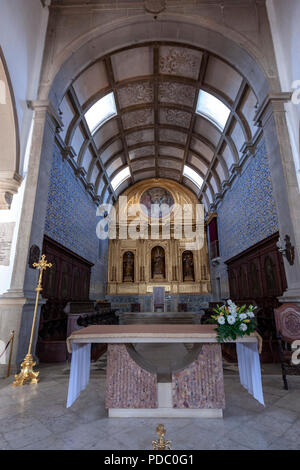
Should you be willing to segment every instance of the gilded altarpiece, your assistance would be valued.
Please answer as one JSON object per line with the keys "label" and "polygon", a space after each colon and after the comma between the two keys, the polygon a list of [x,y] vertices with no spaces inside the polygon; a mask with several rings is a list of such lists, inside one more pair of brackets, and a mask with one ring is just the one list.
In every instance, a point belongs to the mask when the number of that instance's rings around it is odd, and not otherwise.
{"label": "gilded altarpiece", "polygon": [[[173,181],[165,179],[151,179],[136,184],[125,191],[122,195],[128,199],[119,199],[115,205],[116,235],[109,240],[108,283],[108,294],[133,294],[140,295],[152,293],[154,286],[163,286],[167,294],[206,294],[210,292],[210,282],[206,231],[202,229],[203,235],[202,249],[190,249],[189,240],[185,237],[184,224],[183,207],[188,204],[193,212],[189,222],[185,224],[191,231],[195,232],[197,223],[195,207],[199,202],[194,194],[185,187]],[[158,204],[159,212],[157,217],[150,217],[150,203]],[[129,236],[123,236],[131,231],[135,232],[135,239]]]}

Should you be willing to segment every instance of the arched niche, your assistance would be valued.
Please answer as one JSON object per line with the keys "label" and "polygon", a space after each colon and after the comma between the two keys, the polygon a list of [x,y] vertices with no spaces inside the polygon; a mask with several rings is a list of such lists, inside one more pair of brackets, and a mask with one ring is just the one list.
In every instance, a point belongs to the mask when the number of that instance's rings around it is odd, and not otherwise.
{"label": "arched niche", "polygon": [[1,147],[0,170],[0,210],[6,209],[10,209],[13,195],[17,192],[21,182],[21,178],[19,174],[19,140],[17,120],[16,115],[14,98],[9,76],[4,57],[0,47],[0,137]]}
{"label": "arched niche", "polygon": [[187,250],[182,253],[182,272],[183,282],[187,281],[192,282],[195,280],[194,267],[194,259],[192,251]]}
{"label": "arched niche", "polygon": [[156,246],[152,248],[151,253],[151,278],[154,280],[162,280],[166,278],[165,252],[164,248],[160,246]]}
{"label": "arched niche", "polygon": [[134,253],[130,251],[126,251],[123,255],[123,282],[134,282]]}

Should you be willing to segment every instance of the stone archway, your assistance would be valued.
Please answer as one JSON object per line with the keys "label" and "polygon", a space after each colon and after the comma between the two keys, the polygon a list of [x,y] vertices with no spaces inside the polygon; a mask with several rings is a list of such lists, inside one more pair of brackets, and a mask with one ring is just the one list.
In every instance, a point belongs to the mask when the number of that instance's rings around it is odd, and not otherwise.
{"label": "stone archway", "polygon": [[[32,104],[35,114],[35,119],[27,185],[24,198],[27,212],[22,214],[23,234],[23,241],[17,245],[11,291],[24,291],[24,285],[29,291],[35,285],[34,274],[26,266],[28,249],[31,244],[41,245],[43,234],[43,220],[45,216],[50,163],[57,129],[60,125],[59,106],[66,91],[81,73],[100,58],[123,47],[150,41],[171,41],[193,45],[207,50],[212,54],[222,57],[248,79],[256,95],[258,102],[256,120],[262,128],[265,136],[268,153],[271,157],[271,170],[282,239],[288,233],[299,254],[300,240],[300,223],[295,216],[296,206],[299,202],[296,178],[292,171],[293,160],[284,113],[284,102],[289,99],[288,94],[281,93],[270,32],[268,28],[266,13],[262,13],[263,32],[261,36],[257,33],[256,41],[251,36],[225,26],[212,18],[203,17],[200,13],[184,15],[165,13],[159,16],[159,21],[154,21],[151,16],[144,14],[129,15],[120,12],[106,20],[98,13],[93,22],[85,19],[82,9],[69,19],[67,11],[63,16],[60,7],[54,8],[50,20],[39,93],[39,101]],[[285,301],[300,298],[299,285],[299,257],[292,268],[286,261],[285,265],[290,294]],[[263,44],[270,43],[269,47],[260,52],[259,45],[263,35]],[[26,330],[26,313],[24,308],[22,329]],[[93,7],[87,5],[88,18],[92,17]],[[246,151],[251,153],[251,143],[245,142]],[[19,356],[23,358],[22,344],[19,349]],[[38,210],[34,209],[38,200]]]}
{"label": "stone archway", "polygon": [[0,48],[0,137],[1,147],[0,170],[0,209],[10,209],[13,195],[17,192],[21,181],[19,174],[19,139],[18,126],[16,116],[14,98],[9,76],[4,57]]}

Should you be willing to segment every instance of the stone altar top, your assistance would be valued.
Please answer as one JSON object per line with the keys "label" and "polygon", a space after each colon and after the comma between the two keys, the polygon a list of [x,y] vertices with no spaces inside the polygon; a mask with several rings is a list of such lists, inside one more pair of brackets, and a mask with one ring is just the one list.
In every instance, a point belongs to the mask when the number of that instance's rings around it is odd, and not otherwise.
{"label": "stone altar top", "polygon": [[[206,325],[184,324],[177,325],[153,324],[145,324],[141,325],[92,325],[86,328],[73,332],[71,336],[67,338],[67,346],[70,353],[72,352],[72,343],[178,343],[212,343],[217,342],[216,325]],[[252,334],[231,342],[257,342],[256,334]]]}

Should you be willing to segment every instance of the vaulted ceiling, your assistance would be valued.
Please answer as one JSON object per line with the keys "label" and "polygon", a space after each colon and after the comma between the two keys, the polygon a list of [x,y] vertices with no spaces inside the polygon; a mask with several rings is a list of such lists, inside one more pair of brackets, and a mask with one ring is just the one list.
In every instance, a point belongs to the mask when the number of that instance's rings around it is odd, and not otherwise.
{"label": "vaulted ceiling", "polygon": [[64,126],[60,136],[64,142],[65,154],[95,200],[101,202],[115,199],[129,186],[143,179],[154,178],[169,178],[190,187],[205,205],[207,210],[221,192],[242,159],[246,147],[250,146],[257,131],[253,122],[257,100],[245,77],[241,76],[233,67],[220,58],[208,52],[187,45],[171,43],[148,43],[122,49],[97,61],[77,77],[67,91],[60,106]]}

